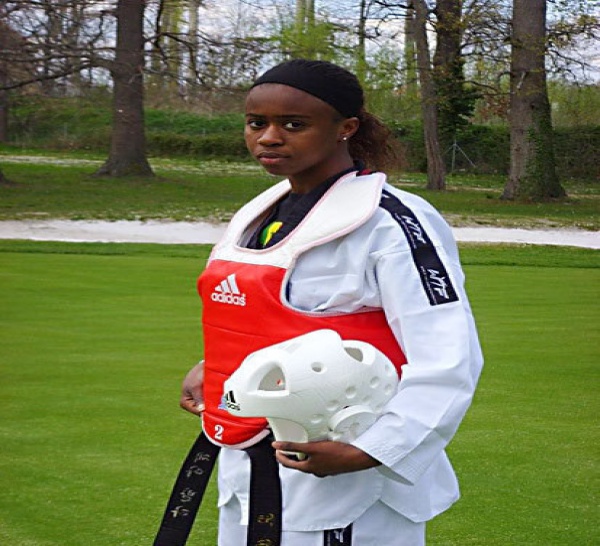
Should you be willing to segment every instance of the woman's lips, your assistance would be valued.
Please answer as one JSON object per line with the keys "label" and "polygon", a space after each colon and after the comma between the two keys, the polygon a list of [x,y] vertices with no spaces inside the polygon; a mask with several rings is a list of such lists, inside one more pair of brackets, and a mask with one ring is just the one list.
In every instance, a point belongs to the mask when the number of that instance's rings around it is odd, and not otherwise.
{"label": "woman's lips", "polygon": [[284,161],[287,157],[287,156],[280,154],[269,152],[264,152],[257,155],[258,161],[264,166],[271,166],[276,165]]}

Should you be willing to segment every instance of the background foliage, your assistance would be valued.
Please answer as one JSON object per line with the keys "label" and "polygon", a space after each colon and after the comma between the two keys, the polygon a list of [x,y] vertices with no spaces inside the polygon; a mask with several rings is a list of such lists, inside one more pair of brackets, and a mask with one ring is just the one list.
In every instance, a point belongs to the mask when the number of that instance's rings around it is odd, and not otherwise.
{"label": "background foliage", "polygon": [[[11,124],[12,144],[17,147],[38,147],[53,150],[93,150],[104,153],[108,148],[111,127],[110,104],[107,96],[100,96],[93,99],[28,97],[19,101],[12,111]],[[242,160],[249,159],[243,138],[243,116],[241,111],[221,114],[200,115],[184,110],[146,108],[146,132],[149,155],[164,157],[175,156],[202,159],[218,158]],[[485,174],[507,174],[509,162],[509,130],[505,124],[470,124],[460,130],[457,137],[457,148],[449,147],[445,149],[445,157],[449,171]],[[600,174],[597,152],[600,148],[600,125],[565,125],[555,127],[555,146],[558,173],[564,178],[580,178],[597,181]],[[419,120],[405,122],[391,118],[384,119],[402,145],[404,152],[404,170],[425,172],[426,164],[422,125]]]}

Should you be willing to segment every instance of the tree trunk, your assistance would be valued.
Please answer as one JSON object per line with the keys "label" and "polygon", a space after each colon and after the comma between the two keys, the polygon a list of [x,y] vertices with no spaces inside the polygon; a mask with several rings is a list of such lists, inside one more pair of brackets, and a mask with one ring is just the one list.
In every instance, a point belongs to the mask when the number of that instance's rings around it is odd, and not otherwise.
{"label": "tree trunk", "polygon": [[437,19],[436,32],[436,48],[434,56],[434,67],[448,67],[454,64],[460,55],[461,39],[462,0],[438,0],[436,10]]}
{"label": "tree trunk", "polygon": [[[5,59],[0,57],[0,143],[8,142],[9,136],[8,122],[9,116],[9,96],[8,91],[2,88],[9,85],[9,68],[10,64]],[[8,51],[10,39],[6,31],[7,27],[3,26],[0,29],[0,51]],[[0,5],[0,19],[6,17],[6,14]]]}
{"label": "tree trunk", "polygon": [[8,92],[4,90],[0,90],[0,143],[4,143],[8,142],[9,136],[8,122],[9,116],[9,105]]}
{"label": "tree trunk", "polygon": [[13,186],[16,184],[7,178],[6,177],[1,169],[0,170],[0,185],[7,186]]}
{"label": "tree trunk", "polygon": [[43,45],[43,63],[42,70],[43,78],[41,84],[42,89],[45,95],[50,96],[56,96],[58,87],[57,79],[49,77],[58,70],[56,66],[61,60],[57,59],[53,52],[53,45],[61,42],[62,36],[61,12],[64,8],[62,1],[43,0],[42,4],[46,18],[45,27],[45,37]]}
{"label": "tree trunk", "polygon": [[315,5],[314,0],[296,0],[295,15],[295,38],[296,42],[293,53],[294,57],[311,59],[315,58],[319,45],[314,43],[314,31],[316,22],[315,15]]}
{"label": "tree trunk", "polygon": [[188,13],[189,11],[189,18],[188,41],[190,45],[189,55],[188,78],[188,83],[194,82],[195,84],[197,77],[197,60],[199,45],[198,33],[199,29],[199,9],[202,3],[202,0],[189,0]]}
{"label": "tree trunk", "polygon": [[[1,87],[8,85],[9,81],[7,64],[0,60],[0,142],[3,143],[8,142],[9,136],[8,122],[9,118],[9,93]],[[2,39],[0,36],[0,47],[3,47]]]}
{"label": "tree trunk", "polygon": [[423,0],[415,0],[413,4],[415,11],[415,37],[417,52],[417,59],[421,96],[421,103],[427,161],[427,189],[440,190],[445,189],[445,166],[439,140],[438,129],[438,120],[436,91],[432,75],[431,61],[428,44],[426,27],[427,21],[427,3]]}
{"label": "tree trunk", "polygon": [[[68,9],[69,14],[64,41],[68,43],[69,49],[75,52],[80,52],[80,36],[85,23],[85,18],[86,0],[81,0],[74,2]],[[72,73],[68,78],[74,92],[80,97],[84,91],[84,83],[81,65],[81,57],[78,55],[68,63],[73,65]]]}
{"label": "tree trunk", "polygon": [[521,197],[537,201],[564,197],[566,194],[557,177],[555,163],[550,105],[547,90],[545,64],[546,26],[546,0],[513,0],[510,88],[510,174],[501,198],[510,199]]}
{"label": "tree trunk", "polygon": [[368,12],[366,2],[366,0],[361,0],[360,5],[360,12],[358,26],[358,42],[357,47],[356,70],[356,74],[359,80],[363,83],[366,81],[367,72],[366,49],[366,29]]}
{"label": "tree trunk", "polygon": [[438,0],[436,10],[437,19],[436,32],[436,47],[433,61],[434,71],[434,78],[438,102],[438,120],[439,130],[444,150],[454,142],[461,115],[460,106],[461,99],[464,95],[464,81],[461,54],[461,40],[462,0]]}
{"label": "tree trunk", "polygon": [[98,171],[96,175],[123,176],[131,175],[150,176],[154,173],[146,159],[143,99],[143,36],[142,32],[144,5],[144,0],[119,0],[117,7],[117,40],[115,60],[111,71],[114,83],[113,98],[113,123],[110,150],[108,159]]}
{"label": "tree trunk", "polygon": [[406,92],[409,97],[415,97],[417,94],[417,73],[415,57],[416,57],[415,32],[415,16],[414,9],[411,2],[409,2],[405,17],[404,26],[405,41],[404,48],[404,65],[406,85]]}
{"label": "tree trunk", "polygon": [[307,7],[306,0],[296,0],[295,5],[295,21],[294,25],[295,43],[293,48],[294,50],[294,56],[302,57],[306,56],[303,50],[304,36],[306,29]]}
{"label": "tree trunk", "polygon": [[163,26],[163,30],[167,35],[165,40],[166,58],[166,79],[169,98],[176,96],[180,93],[181,72],[183,51],[177,37],[180,37],[180,26],[182,18],[182,7],[180,2],[172,0],[165,1]]}
{"label": "tree trunk", "polygon": [[299,37],[302,33],[305,27],[306,15],[306,0],[296,0],[295,5],[295,25],[296,31]]}

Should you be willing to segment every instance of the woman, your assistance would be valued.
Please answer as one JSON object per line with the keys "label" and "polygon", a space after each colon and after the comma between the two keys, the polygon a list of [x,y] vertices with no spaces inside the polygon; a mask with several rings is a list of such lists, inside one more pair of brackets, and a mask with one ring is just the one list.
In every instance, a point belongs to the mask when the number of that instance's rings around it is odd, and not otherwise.
{"label": "woman", "polygon": [[[366,170],[383,168],[391,151],[385,127],[364,110],[363,92],[354,74],[323,61],[294,60],[278,65],[259,77],[247,96],[245,137],[248,150],[269,173],[287,179],[257,197],[236,214],[222,240],[215,247],[198,287],[202,298],[206,361],[193,368],[184,380],[181,407],[203,417],[203,429],[212,442],[222,446],[219,467],[219,546],[250,544],[281,544],[285,546],[315,546],[340,544],[414,546],[425,543],[425,522],[448,508],[459,497],[456,478],[444,451],[470,404],[483,361],[463,282],[457,249],[449,227],[436,210],[420,198],[388,185],[383,174]],[[400,387],[375,424],[350,444],[331,441],[304,443],[273,442],[263,421],[247,425],[231,421],[221,405],[222,384],[248,353],[261,348],[319,328],[334,328],[345,338],[359,337],[381,348],[401,371]],[[262,489],[254,483],[275,475],[275,484]],[[261,538],[262,529],[274,522],[274,537]],[[276,488],[275,497],[259,509],[253,507]],[[305,459],[289,457],[288,452],[304,452]],[[264,471],[275,458],[280,468]],[[250,488],[251,463],[257,477]]]}

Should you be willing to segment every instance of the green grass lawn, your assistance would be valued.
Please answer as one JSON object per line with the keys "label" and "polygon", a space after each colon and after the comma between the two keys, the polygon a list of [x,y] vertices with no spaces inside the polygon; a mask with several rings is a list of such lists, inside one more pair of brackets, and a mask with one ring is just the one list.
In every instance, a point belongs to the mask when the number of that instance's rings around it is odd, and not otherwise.
{"label": "green grass lawn", "polygon": [[[198,430],[197,420],[177,408],[181,377],[201,354],[200,307],[194,283],[210,251],[208,246],[83,244],[0,241],[0,343],[3,351],[0,366],[0,544],[14,546],[131,546],[151,544],[178,467]],[[487,361],[474,403],[449,450],[461,481],[464,499],[429,525],[429,545],[599,545],[598,524],[598,361],[600,253],[592,250],[552,247],[464,245],[462,249],[469,290]],[[189,545],[214,546],[216,529],[215,489],[213,483]]]}
{"label": "green grass lawn", "polygon": [[[0,395],[2,414],[0,463],[2,484],[0,496],[0,544],[15,545],[125,545],[150,544],[176,470],[198,429],[197,420],[178,409],[178,391],[183,372],[198,359],[202,347],[199,332],[199,301],[195,293],[195,278],[202,269],[208,248],[195,248],[195,257],[178,258],[168,255],[169,247],[158,247],[148,255],[127,254],[118,256],[51,253],[0,253],[2,317],[1,337],[2,359]],[[29,250],[46,250],[45,245],[30,245]]]}
{"label": "green grass lawn", "polygon": [[[242,162],[172,160],[153,158],[151,162],[157,176],[153,178],[100,178],[92,176],[103,161],[95,154],[47,154],[44,158],[29,152],[19,155],[0,147],[0,164],[4,173],[15,184],[0,187],[0,220],[17,218],[122,219],[166,219],[185,220],[198,219],[227,220],[241,205],[273,183],[275,179],[269,176],[254,162]],[[593,181],[563,181],[570,196],[566,199],[544,203],[512,202],[499,199],[506,179],[501,176],[448,176],[448,192],[426,191],[424,174],[402,173],[388,177],[394,185],[423,196],[435,206],[455,225],[471,224],[509,226],[565,227],[591,229],[600,229],[600,187]]]}
{"label": "green grass lawn", "polygon": [[208,218],[214,220],[226,220],[251,197],[266,189],[274,181],[252,165],[239,165],[222,162],[209,162],[203,170],[197,165],[185,164],[184,168],[172,162],[161,162],[155,178],[99,178],[92,175],[101,162],[79,164],[79,160],[73,164],[48,164],[35,162],[3,165],[3,172],[16,184],[8,186],[0,186],[0,219],[19,218],[48,218],[128,220],[161,219],[187,220]]}

